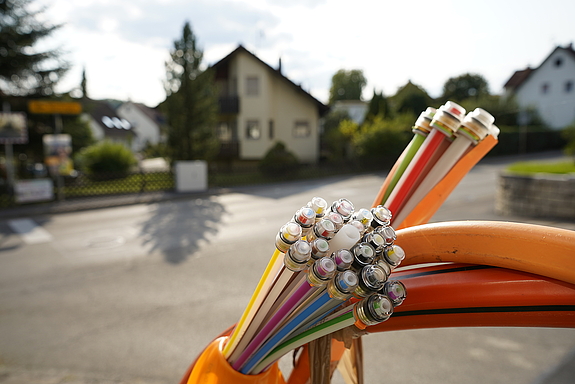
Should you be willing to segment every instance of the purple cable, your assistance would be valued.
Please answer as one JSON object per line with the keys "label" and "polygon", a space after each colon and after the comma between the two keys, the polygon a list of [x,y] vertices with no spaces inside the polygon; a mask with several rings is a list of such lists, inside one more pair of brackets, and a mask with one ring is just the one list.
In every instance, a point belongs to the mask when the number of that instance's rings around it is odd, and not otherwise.
{"label": "purple cable", "polygon": [[286,302],[273,316],[264,327],[250,343],[238,358],[232,365],[235,370],[239,371],[243,365],[258,347],[259,348],[265,341],[277,328],[281,323],[305,298],[308,293],[314,288],[306,281],[303,283]]}

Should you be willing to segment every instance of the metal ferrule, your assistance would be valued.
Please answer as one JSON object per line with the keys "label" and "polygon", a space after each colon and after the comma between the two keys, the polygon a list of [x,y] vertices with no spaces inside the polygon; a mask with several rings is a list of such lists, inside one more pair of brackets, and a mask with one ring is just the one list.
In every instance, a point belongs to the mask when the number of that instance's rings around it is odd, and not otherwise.
{"label": "metal ferrule", "polygon": [[[373,231],[375,232],[370,232],[364,235],[362,241],[372,245],[376,252],[376,254],[378,254],[382,252],[385,245],[386,245],[384,237],[378,232],[380,231]],[[378,227],[381,228],[383,227]]]}
{"label": "metal ferrule", "polygon": [[330,208],[331,211],[338,213],[343,217],[344,222],[348,222],[352,216],[354,212],[354,205],[348,199],[342,198],[338,200],[333,202]]}
{"label": "metal ferrule", "polygon": [[342,228],[345,223],[345,221],[342,215],[336,212],[330,212],[326,214],[325,218],[333,223],[335,228],[335,232],[337,232]]}
{"label": "metal ferrule", "polygon": [[310,243],[311,247],[311,259],[310,261],[316,260],[327,256],[330,248],[328,241],[322,238],[317,238]]}
{"label": "metal ferrule", "polygon": [[329,282],[327,288],[328,293],[330,297],[344,301],[350,297],[352,292],[356,289],[358,282],[358,277],[353,271],[348,270],[343,272],[338,272]]}
{"label": "metal ferrule", "polygon": [[389,319],[393,312],[393,305],[391,301],[386,295],[375,294],[358,302],[354,307],[354,316],[356,320],[361,322],[366,326],[375,325]]}
{"label": "metal ferrule", "polygon": [[316,213],[312,208],[308,207],[302,207],[295,213],[294,217],[294,221],[299,224],[302,228],[302,236],[306,236],[310,232],[312,228],[315,223]]}
{"label": "metal ferrule", "polygon": [[393,245],[393,244],[397,237],[396,234],[395,230],[390,226],[381,226],[376,229],[375,232],[379,233],[381,237],[382,237],[384,241],[384,245],[387,247]]}
{"label": "metal ferrule", "polygon": [[435,114],[431,123],[431,126],[439,130],[447,136],[451,138],[456,131],[457,131],[460,126],[465,114],[465,109],[453,102],[449,101],[440,107]]}
{"label": "metal ferrule", "polygon": [[347,224],[353,225],[356,229],[357,228],[361,236],[366,233],[367,228],[364,224],[357,220],[353,219]]}
{"label": "metal ferrule", "polygon": [[314,197],[308,202],[307,206],[313,209],[316,214],[316,222],[320,220],[325,214],[325,210],[327,209],[327,203],[324,198],[318,197]]}
{"label": "metal ferrule", "polygon": [[361,298],[366,297],[380,290],[383,286],[388,277],[388,275],[383,268],[378,265],[368,265],[361,269],[358,275],[359,279],[358,285],[353,294],[356,297]]}
{"label": "metal ferrule", "polygon": [[380,226],[386,226],[390,224],[392,217],[391,211],[387,208],[381,205],[378,206],[373,208],[372,207],[371,212],[373,216],[373,219],[371,223],[371,227],[375,229]]}
{"label": "metal ferrule", "polygon": [[299,240],[291,245],[289,249],[285,254],[284,259],[284,265],[290,270],[295,272],[300,271],[306,269],[309,263],[311,256],[311,248],[310,244],[303,240]]}
{"label": "metal ferrule", "polygon": [[309,269],[307,276],[307,280],[310,285],[315,286],[323,286],[327,284],[329,280],[333,277],[336,271],[336,267],[335,263],[331,258],[327,257],[323,257],[323,258],[316,260],[313,264]]}
{"label": "metal ferrule", "polygon": [[385,260],[393,269],[398,266],[405,257],[405,252],[400,246],[396,245],[391,246],[384,249],[383,256]]}
{"label": "metal ferrule", "polygon": [[338,271],[343,271],[349,269],[354,259],[354,257],[350,250],[345,249],[341,249],[334,252],[331,257],[336,264]]}
{"label": "metal ferrule", "polygon": [[458,131],[457,130],[456,136],[464,136],[470,140],[474,145],[477,145],[482,139],[471,130],[467,127],[463,126],[461,126]]}
{"label": "metal ferrule", "polygon": [[364,242],[360,242],[355,245],[350,251],[351,251],[354,257],[354,261],[352,263],[352,268],[358,270],[372,263],[376,255],[375,249],[369,244]]}
{"label": "metal ferrule", "polygon": [[490,132],[490,128],[493,124],[495,119],[490,113],[481,108],[476,108],[475,110],[467,114],[463,121],[457,134],[461,134],[471,140],[475,144],[483,140]]}
{"label": "metal ferrule", "polygon": [[382,253],[378,255],[377,259],[375,260],[373,264],[380,265],[378,266],[382,267],[386,272],[388,276],[391,272],[392,270],[392,266],[384,259],[383,252]]}
{"label": "metal ferrule", "polygon": [[361,209],[355,212],[352,217],[351,220],[360,222],[363,226],[364,227],[361,233],[365,232],[366,229],[371,226],[371,222],[373,219],[373,215],[370,210],[363,208],[361,208]]}
{"label": "metal ferrule", "polygon": [[287,252],[290,246],[300,239],[302,235],[302,229],[300,225],[294,222],[288,222],[281,228],[276,237],[275,245],[278,250],[283,253]]}
{"label": "metal ferrule", "polygon": [[416,121],[412,129],[413,133],[421,135],[426,136],[428,135],[432,128],[430,124],[437,110],[433,107],[429,107],[423,112],[422,112]]}
{"label": "metal ferrule", "polygon": [[401,281],[397,280],[390,280],[385,283],[383,288],[379,293],[386,295],[392,302],[394,307],[401,305],[405,299],[407,295],[407,291],[405,285]]}
{"label": "metal ferrule", "polygon": [[336,230],[335,229],[335,224],[330,220],[326,218],[321,218],[313,227],[313,229],[307,237],[308,241],[312,241],[318,238],[323,238],[327,240],[331,239],[335,234]]}

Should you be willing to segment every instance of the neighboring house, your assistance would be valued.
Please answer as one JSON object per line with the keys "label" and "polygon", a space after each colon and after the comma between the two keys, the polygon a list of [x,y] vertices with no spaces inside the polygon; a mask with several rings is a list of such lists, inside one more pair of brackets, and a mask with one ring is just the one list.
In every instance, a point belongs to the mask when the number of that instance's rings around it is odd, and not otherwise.
{"label": "neighboring house", "polygon": [[345,111],[348,115],[351,120],[359,125],[363,124],[367,111],[368,107],[368,103],[360,100],[339,100],[335,101],[332,109],[335,111]]}
{"label": "neighboring house", "polygon": [[121,143],[133,150],[132,144],[136,141],[136,134],[133,129],[132,125],[128,120],[117,115],[114,109],[106,101],[86,99],[82,101],[84,116],[88,119],[91,130],[94,137],[97,141],[108,140]]}
{"label": "neighboring house", "polygon": [[275,142],[282,141],[302,162],[315,163],[319,158],[319,132],[320,118],[328,111],[328,107],[288,79],[281,72],[281,60],[279,68],[274,69],[240,45],[235,50],[213,65],[220,98],[220,110],[218,128],[218,134],[222,144],[222,151],[228,151],[228,156],[244,160],[260,160]]}
{"label": "neighboring house", "polygon": [[157,110],[148,107],[143,104],[129,101],[122,104],[117,108],[116,112],[119,117],[125,119],[130,122],[137,136],[132,144],[134,150],[139,151],[145,148],[148,143],[153,145],[157,144],[162,140],[160,127],[163,122],[161,115]]}
{"label": "neighboring house", "polygon": [[515,72],[504,86],[507,96],[514,95],[520,107],[524,109],[531,108],[535,109],[546,124],[555,129],[561,129],[575,122],[575,53],[571,43],[566,47],[556,47],[540,66],[534,69],[529,68]]}

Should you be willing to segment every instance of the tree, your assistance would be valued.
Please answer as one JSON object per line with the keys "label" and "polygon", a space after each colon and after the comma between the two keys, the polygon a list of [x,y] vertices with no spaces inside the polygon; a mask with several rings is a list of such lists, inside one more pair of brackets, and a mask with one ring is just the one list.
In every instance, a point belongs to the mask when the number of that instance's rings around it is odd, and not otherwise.
{"label": "tree", "polygon": [[383,94],[383,92],[378,93],[374,90],[373,96],[368,105],[368,109],[367,110],[365,120],[370,123],[376,116],[389,117],[390,114],[388,102],[387,98]]}
{"label": "tree", "polygon": [[395,107],[395,111],[400,114],[409,113],[415,116],[417,116],[429,106],[433,103],[433,100],[423,88],[409,81],[408,83],[399,89],[395,95],[391,98]]}
{"label": "tree", "polygon": [[217,153],[219,144],[215,132],[215,127],[218,108],[214,78],[211,70],[204,70],[201,65],[203,56],[203,52],[198,46],[189,22],[185,22],[182,37],[174,42],[174,48],[170,51],[171,59],[166,64],[166,78],[165,87],[167,98],[160,106],[166,117],[167,123],[167,143],[170,156],[172,160],[196,160],[200,159],[209,160]]}
{"label": "tree", "polygon": [[456,77],[449,78],[443,86],[443,93],[442,97],[445,101],[449,100],[457,102],[461,102],[467,99],[472,98],[477,99],[481,97],[489,95],[489,89],[487,81],[480,75],[467,73]]}
{"label": "tree", "polygon": [[53,88],[69,68],[68,63],[61,58],[61,53],[59,49],[39,51],[36,47],[37,43],[57,30],[62,25],[54,25],[38,20],[44,9],[37,11],[28,10],[32,0],[0,0],[0,89],[7,94],[21,96],[33,95],[48,96],[54,93]]}
{"label": "tree", "polygon": [[332,84],[330,89],[329,104],[333,104],[336,100],[361,100],[361,97],[363,89],[367,83],[367,81],[363,74],[363,70],[345,70],[341,69],[332,76]]}

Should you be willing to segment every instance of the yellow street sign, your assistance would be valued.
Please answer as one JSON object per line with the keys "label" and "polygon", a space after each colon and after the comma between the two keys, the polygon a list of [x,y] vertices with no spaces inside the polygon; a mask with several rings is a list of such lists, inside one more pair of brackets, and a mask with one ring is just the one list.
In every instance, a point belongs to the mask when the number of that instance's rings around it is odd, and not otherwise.
{"label": "yellow street sign", "polygon": [[76,115],[82,113],[82,105],[77,102],[51,101],[43,100],[32,100],[28,102],[28,107],[29,113],[36,114],[55,114]]}

